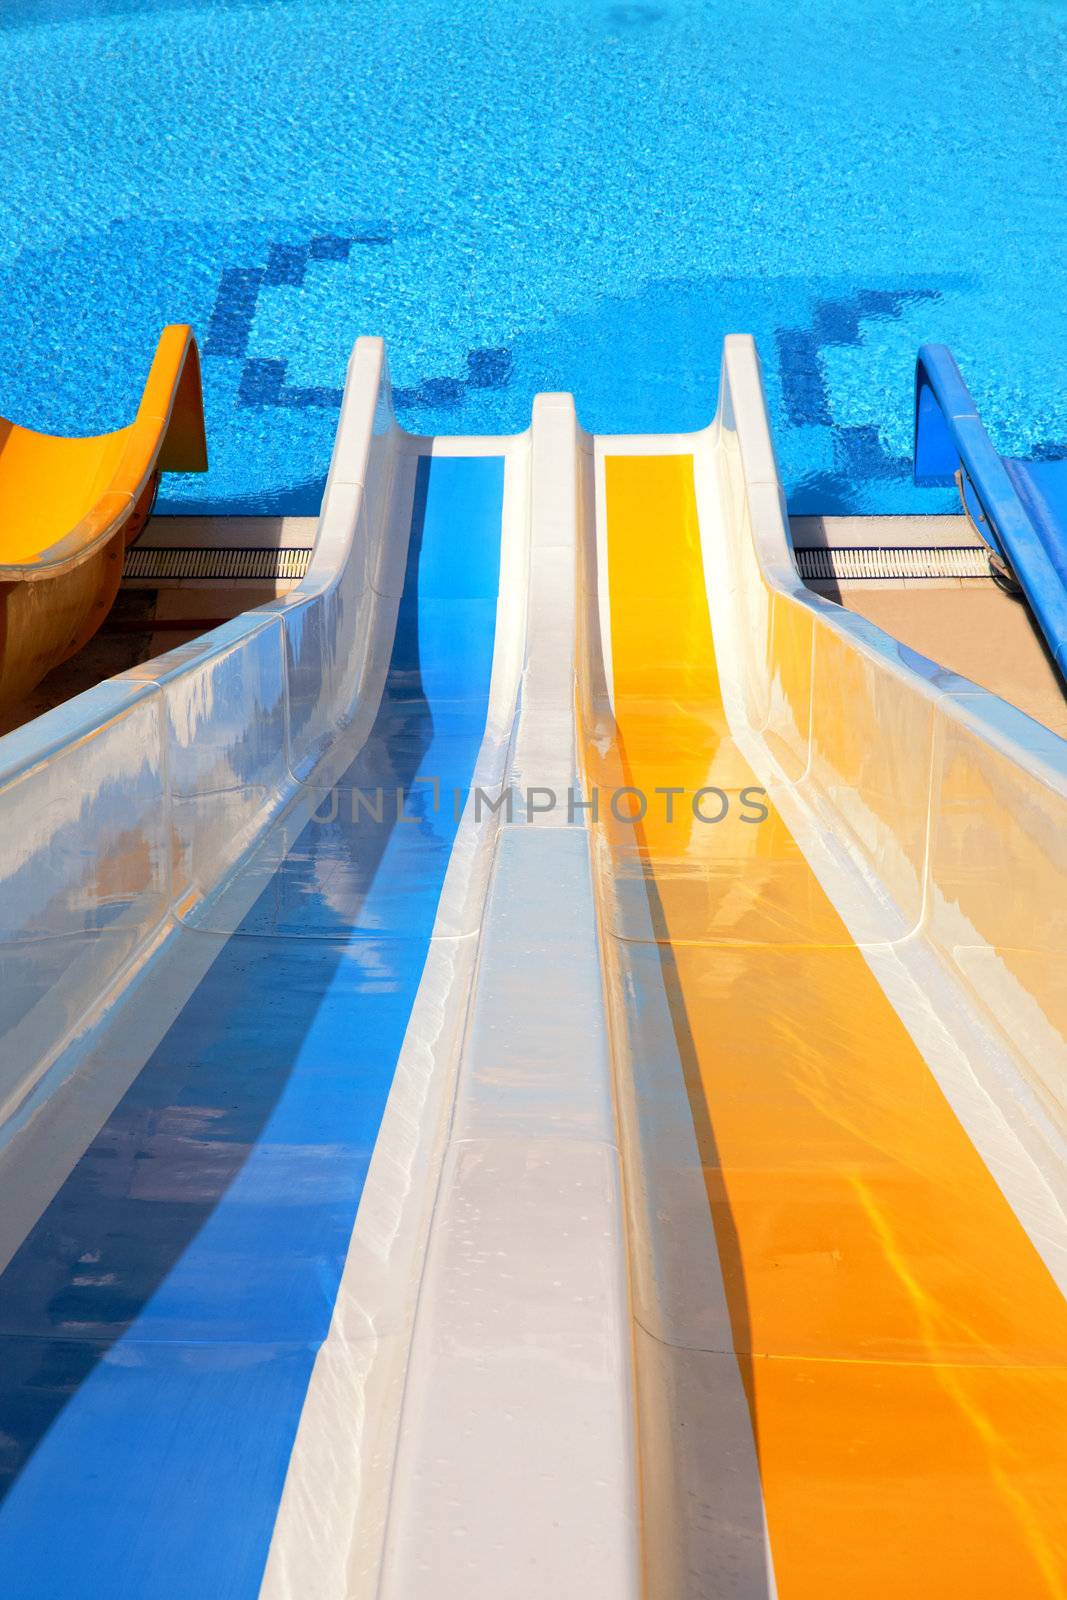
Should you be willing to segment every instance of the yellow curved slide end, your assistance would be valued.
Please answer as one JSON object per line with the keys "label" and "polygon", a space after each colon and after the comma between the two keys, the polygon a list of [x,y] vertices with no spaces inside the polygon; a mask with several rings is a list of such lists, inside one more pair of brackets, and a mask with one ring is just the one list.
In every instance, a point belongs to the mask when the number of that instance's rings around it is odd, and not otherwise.
{"label": "yellow curved slide end", "polygon": [[[744,826],[736,806],[721,826],[700,826],[683,802],[669,821],[653,804],[634,834],[601,818],[600,897],[610,941],[631,974],[663,968],[729,1304],[734,1354],[749,1402],[778,1590],[784,1600],[979,1600],[1063,1600],[1067,1592],[1067,1510],[1062,1491],[1067,1445],[1067,1304],[776,809],[761,826]],[[608,569],[616,726],[605,740],[585,735],[585,768],[595,779],[612,756],[624,783],[650,797],[715,784],[733,791],[758,782],[732,741],[720,690],[706,591],[691,456],[607,458]],[[644,885],[647,932],[620,893]],[[629,1004],[642,1004],[633,979]]]}
{"label": "yellow curved slide end", "polygon": [[198,350],[190,327],[171,324],[162,333],[134,422],[122,429],[93,437],[68,438],[40,434],[0,418],[0,716],[14,708],[48,671],[78,650],[95,632],[110,608],[121,576],[123,551],[144,527],[161,471],[204,472],[207,460]]}

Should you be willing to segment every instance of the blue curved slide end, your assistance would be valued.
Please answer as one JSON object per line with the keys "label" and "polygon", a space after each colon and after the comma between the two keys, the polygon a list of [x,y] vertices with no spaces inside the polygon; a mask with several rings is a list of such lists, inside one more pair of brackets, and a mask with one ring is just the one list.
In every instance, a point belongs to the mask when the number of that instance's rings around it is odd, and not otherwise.
{"label": "blue curved slide end", "polygon": [[987,435],[957,363],[946,346],[928,343],[920,348],[916,366],[915,403],[914,477],[917,486],[950,486],[961,468],[964,502],[985,537],[1013,568],[1061,674],[1067,679],[1067,461],[1028,462],[1001,457]]}
{"label": "blue curved slide end", "polygon": [[[427,952],[457,825],[452,789],[468,789],[485,729],[497,602],[504,463],[500,458],[424,458],[419,463],[406,577],[386,689],[373,732],[334,794],[320,809],[0,1277],[0,1591],[6,1600],[253,1600],[259,1589],[290,1455],[315,1355],[328,1330],[357,1207]],[[405,823],[387,803],[381,819],[347,803],[354,789],[372,793],[406,791]]]}

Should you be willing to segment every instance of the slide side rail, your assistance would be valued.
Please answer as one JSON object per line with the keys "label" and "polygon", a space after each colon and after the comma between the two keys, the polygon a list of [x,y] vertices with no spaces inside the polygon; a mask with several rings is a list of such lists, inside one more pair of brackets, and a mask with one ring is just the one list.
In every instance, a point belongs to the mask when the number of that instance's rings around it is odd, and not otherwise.
{"label": "slide side rail", "polygon": [[[1048,532],[1032,519],[1005,462],[989,439],[957,363],[948,348],[934,343],[921,346],[916,364],[915,395],[914,478],[919,486],[949,486],[963,473],[962,491],[967,509],[980,508],[984,534],[1010,566],[1026,596],[1060,672],[1067,678],[1067,592],[1061,570],[1047,544]],[[1061,530],[1061,541],[1067,549],[1067,529]]]}
{"label": "slide side rail", "polygon": [[351,722],[369,680],[377,619],[389,605],[388,505],[398,438],[381,340],[359,339],[349,363],[341,415],[312,559],[305,579],[284,598],[233,619],[191,643],[97,686],[0,739],[0,810],[4,823],[0,857],[0,1147],[67,1069],[68,1048],[93,1028],[179,923],[194,920],[197,906],[231,875],[234,865],[288,805]]}
{"label": "slide side rail", "polygon": [[1067,939],[1067,742],[1001,700],[897,642],[869,622],[806,590],[796,572],[754,343],[734,335],[725,344],[718,416],[714,425],[729,547],[743,720],[768,751],[783,782],[808,799],[846,845],[883,904],[860,940],[925,938],[966,989],[973,1009],[1008,1045],[1048,1110],[1063,1124],[1067,1114],[1067,989],[1062,976]]}

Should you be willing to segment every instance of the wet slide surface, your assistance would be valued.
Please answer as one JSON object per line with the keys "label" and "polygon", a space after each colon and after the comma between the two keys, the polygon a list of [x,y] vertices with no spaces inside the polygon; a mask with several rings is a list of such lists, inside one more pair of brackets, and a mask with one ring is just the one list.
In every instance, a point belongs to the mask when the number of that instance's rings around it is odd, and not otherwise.
{"label": "wet slide surface", "polygon": [[[419,462],[405,584],[384,697],[369,741],[312,820],[0,1278],[0,1587],[6,1600],[77,1600],[81,1597],[254,1597],[258,1589],[315,1351],[326,1336],[355,1214],[425,958],[457,825],[451,790],[468,786],[485,727],[498,591],[503,459],[426,457]],[[382,822],[350,802],[353,788],[372,794],[386,790]],[[414,783],[423,775],[439,778],[444,798],[435,810],[432,786]],[[393,799],[397,787],[409,792],[400,824]]]}
{"label": "wet slide surface", "polygon": [[[781,819],[744,823],[740,789],[757,781],[730,736],[720,691],[703,571],[691,456],[610,457],[605,461],[615,748],[597,749],[587,734],[586,771],[611,778],[612,769],[651,800],[645,820],[631,829],[601,817],[600,906],[640,1055],[643,1011],[653,992],[665,994],[689,1101],[729,1309],[720,1346],[735,1352],[751,1414],[778,1590],[783,1600],[922,1596],[1060,1596],[1067,1593],[1067,1509],[1061,1495],[1067,1436],[1067,1305]],[[718,824],[696,823],[687,795],[668,823],[658,786],[693,790],[716,785],[731,803]],[[722,803],[709,795],[702,809],[714,818]]]}

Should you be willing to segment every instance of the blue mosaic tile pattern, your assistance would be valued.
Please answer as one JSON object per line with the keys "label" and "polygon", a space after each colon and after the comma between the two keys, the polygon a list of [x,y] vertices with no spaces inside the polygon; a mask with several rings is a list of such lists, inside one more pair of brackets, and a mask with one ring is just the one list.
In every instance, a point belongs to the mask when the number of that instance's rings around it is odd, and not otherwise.
{"label": "blue mosaic tile pattern", "polygon": [[[171,510],[314,511],[322,491],[351,341],[362,331],[386,337],[402,422],[420,432],[505,432],[524,428],[537,390],[571,389],[585,426],[606,432],[701,427],[713,414],[722,334],[750,330],[760,345],[783,476],[795,511],[940,510],[952,497],[909,485],[911,369],[918,342],[940,338],[955,348],[997,443],[1007,452],[1061,455],[1067,442],[1065,233],[1067,129],[1050,64],[1067,59],[1067,11],[1039,0],[890,0],[784,9],[774,0],[750,0],[741,26],[730,0],[499,0],[377,0],[359,8],[331,0],[9,0],[0,13],[0,75],[35,85],[34,115],[14,125],[0,212],[0,412],[58,432],[115,426],[128,419],[162,323],[191,320],[201,338],[212,467],[206,478],[170,479],[162,503]],[[983,118],[974,117],[973,83],[985,85]]]}

